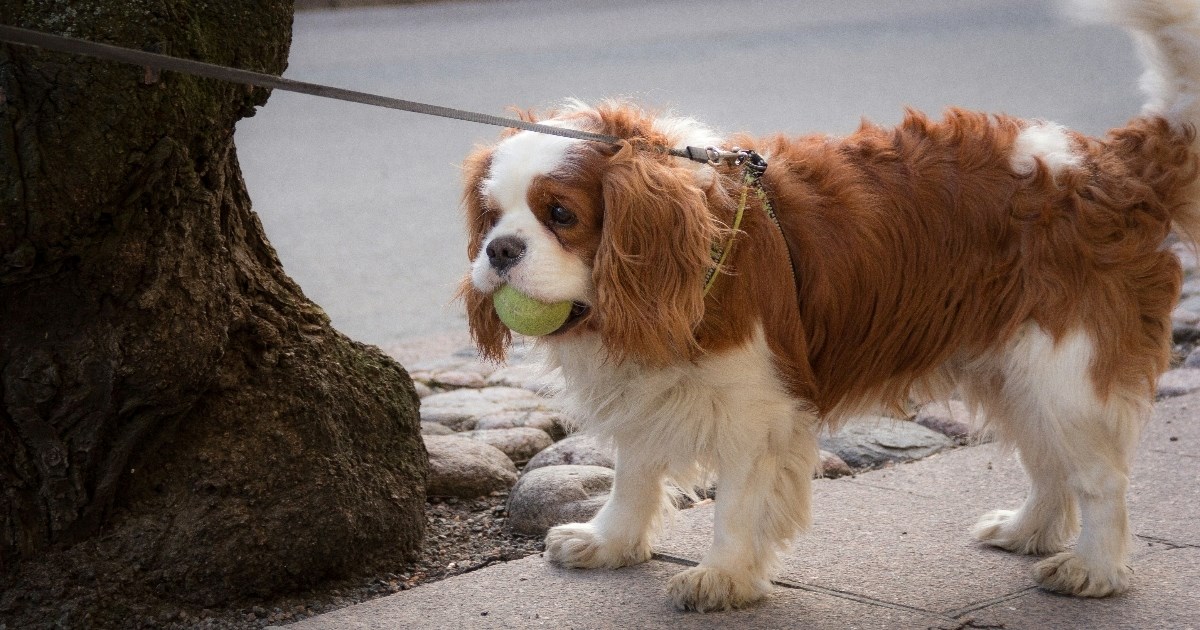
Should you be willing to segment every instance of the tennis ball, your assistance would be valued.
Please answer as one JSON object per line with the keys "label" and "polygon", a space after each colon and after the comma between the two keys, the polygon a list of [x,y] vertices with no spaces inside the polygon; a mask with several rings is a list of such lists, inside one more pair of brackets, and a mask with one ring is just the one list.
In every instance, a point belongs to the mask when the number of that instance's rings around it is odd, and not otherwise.
{"label": "tennis ball", "polygon": [[513,331],[528,336],[542,336],[558,330],[567,320],[572,308],[572,302],[565,301],[548,304],[538,301],[506,284],[493,294],[493,305],[502,322]]}

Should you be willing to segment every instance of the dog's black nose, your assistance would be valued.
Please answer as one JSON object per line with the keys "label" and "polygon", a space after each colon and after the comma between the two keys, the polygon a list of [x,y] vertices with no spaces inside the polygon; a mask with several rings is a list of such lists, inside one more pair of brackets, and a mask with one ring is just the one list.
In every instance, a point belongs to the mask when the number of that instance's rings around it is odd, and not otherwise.
{"label": "dog's black nose", "polygon": [[492,240],[487,246],[485,250],[492,267],[501,272],[505,271],[517,262],[524,254],[526,250],[526,243],[519,238],[511,236],[504,236]]}

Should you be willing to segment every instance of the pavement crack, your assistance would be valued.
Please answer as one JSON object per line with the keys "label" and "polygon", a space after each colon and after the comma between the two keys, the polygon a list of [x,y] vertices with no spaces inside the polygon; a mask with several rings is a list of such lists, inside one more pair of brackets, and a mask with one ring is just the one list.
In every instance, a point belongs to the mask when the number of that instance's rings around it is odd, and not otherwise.
{"label": "pavement crack", "polygon": [[773,584],[779,587],[805,591],[829,596],[874,606],[946,619],[951,619],[944,614],[917,607],[881,600],[842,590],[809,584],[796,583],[779,580],[772,580]]}
{"label": "pavement crack", "polygon": [[849,479],[848,483],[870,488],[883,490],[893,492],[897,492],[926,499],[936,500],[940,497],[923,494],[903,489],[867,483],[864,483],[856,479]]}
{"label": "pavement crack", "polygon": [[656,553],[652,553],[651,559],[684,566],[693,567],[698,565],[698,562],[675,556],[654,552]]}
{"label": "pavement crack", "polygon": [[1160,449],[1154,448],[1150,448],[1149,452],[1166,455],[1182,457],[1192,459],[1200,459],[1200,454],[1196,454],[1182,453]]}
{"label": "pavement crack", "polygon": [[1145,541],[1167,546],[1169,549],[1188,548],[1200,548],[1200,545],[1184,542],[1180,542],[1158,537],[1139,534],[1136,537]]}
{"label": "pavement crack", "polygon": [[930,630],[963,630],[976,629],[980,630],[985,629],[1002,629],[1006,628],[1006,624],[989,624],[978,622],[972,618],[968,618],[960,621],[954,626],[939,626],[936,628],[930,627]]}
{"label": "pavement crack", "polygon": [[[776,579],[771,582],[777,587],[810,592],[852,601],[863,604],[940,618],[949,621],[958,621],[943,614],[921,608],[880,600],[850,592],[837,589],[808,584],[797,583]],[[652,559],[679,565],[691,567],[698,566],[697,562],[688,559],[661,553],[652,553]]]}
{"label": "pavement crack", "polygon": [[[941,614],[956,619],[966,614],[1000,603],[1024,596],[1031,592],[1038,590],[1039,586],[1030,586],[1023,589],[1007,594],[973,603],[967,606],[942,613]],[[966,627],[979,627],[977,626],[963,626]],[[972,621],[968,619],[962,621]]]}

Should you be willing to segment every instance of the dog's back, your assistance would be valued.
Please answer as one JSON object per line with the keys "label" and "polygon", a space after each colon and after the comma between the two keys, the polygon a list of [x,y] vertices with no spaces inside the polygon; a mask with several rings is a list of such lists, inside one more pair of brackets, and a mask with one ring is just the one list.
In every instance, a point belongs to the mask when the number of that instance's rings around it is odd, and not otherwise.
{"label": "dog's back", "polygon": [[1165,246],[1172,226],[1194,223],[1196,170],[1189,128],[1155,115],[1138,118],[1099,141],[1052,124],[952,110],[939,122],[912,111],[895,129],[866,125],[846,138],[773,139],[756,147],[773,158],[767,180],[796,261],[801,310],[820,408],[829,420],[878,407],[900,407],[909,396],[937,397],[953,386],[960,367],[1005,350],[1019,332],[1034,324],[1056,341],[1076,331],[1086,335],[1097,349],[1091,377],[1104,396],[1116,387],[1149,398],[1169,356],[1170,315],[1182,281],[1178,261]]}

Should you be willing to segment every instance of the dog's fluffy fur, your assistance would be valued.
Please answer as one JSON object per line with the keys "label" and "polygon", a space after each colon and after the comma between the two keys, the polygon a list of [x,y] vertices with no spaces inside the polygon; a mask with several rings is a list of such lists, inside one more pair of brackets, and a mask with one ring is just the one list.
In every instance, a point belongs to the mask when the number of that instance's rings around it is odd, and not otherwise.
{"label": "dog's fluffy fur", "polygon": [[[1049,123],[951,110],[938,122],[912,111],[892,130],[866,124],[848,137],[720,137],[694,120],[648,113],[626,103],[568,104],[543,122],[625,138],[619,147],[526,132],[510,133],[495,146],[480,149],[466,162],[466,203],[472,269],[463,286],[472,332],[483,356],[501,361],[510,338],[491,306],[491,294],[505,282],[543,302],[570,300],[578,305],[565,328],[538,341],[566,381],[561,400],[587,431],[616,443],[617,472],[610,500],[590,522],[554,527],[547,536],[546,557],[570,567],[616,567],[648,560],[653,534],[670,504],[664,483],[691,484],[709,471],[718,478],[714,544],[702,562],[671,579],[669,597],[681,609],[712,610],[747,605],[768,593],[778,554],[810,521],[810,482],[818,463],[817,433],[855,414],[904,408],[910,401],[958,394],[980,411],[1000,440],[1016,447],[1033,486],[1023,506],[985,514],[973,532],[980,541],[1020,553],[1051,555],[1035,567],[1035,578],[1046,589],[1083,596],[1118,594],[1128,586],[1126,493],[1131,456],[1170,352],[1172,310],[1180,290],[1181,266],[1167,246],[1172,229],[1191,240],[1200,234],[1195,131],[1200,115],[1200,13],[1192,0],[1121,0],[1104,3],[1107,17],[1134,30],[1147,65],[1148,103],[1141,115],[1097,140]],[[743,186],[737,167],[701,165],[667,155],[654,147],[689,145],[753,148],[771,162],[761,183],[783,229],[773,224],[755,193],[711,295],[701,290],[714,243],[725,243]],[[498,238],[520,249],[499,253]]]}

